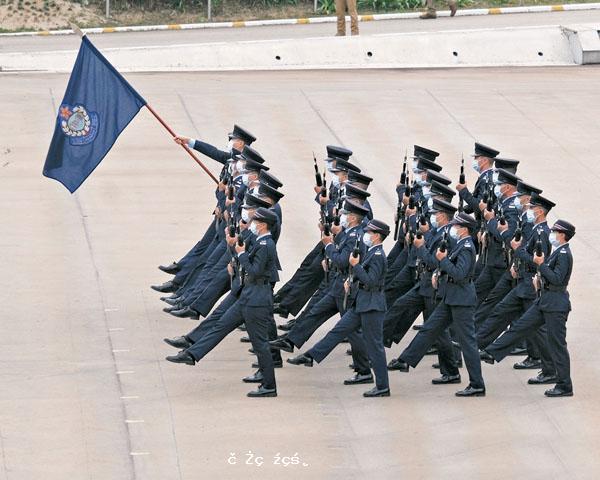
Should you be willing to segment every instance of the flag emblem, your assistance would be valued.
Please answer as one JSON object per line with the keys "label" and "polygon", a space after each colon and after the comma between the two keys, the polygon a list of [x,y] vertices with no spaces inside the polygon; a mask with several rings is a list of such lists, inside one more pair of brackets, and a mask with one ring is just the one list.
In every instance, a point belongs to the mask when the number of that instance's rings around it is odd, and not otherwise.
{"label": "flag emblem", "polygon": [[98,127],[98,116],[96,112],[88,112],[83,105],[76,105],[72,107],[68,104],[62,104],[59,110],[59,114],[58,119],[60,127],[65,135],[69,137],[69,143],[72,145],[83,145],[91,143],[96,138]]}

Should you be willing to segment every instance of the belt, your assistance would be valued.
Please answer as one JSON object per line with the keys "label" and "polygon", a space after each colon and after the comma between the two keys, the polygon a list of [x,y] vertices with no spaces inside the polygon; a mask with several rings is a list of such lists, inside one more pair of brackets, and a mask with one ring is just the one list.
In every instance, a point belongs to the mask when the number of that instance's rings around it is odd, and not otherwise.
{"label": "belt", "polygon": [[470,278],[466,280],[460,282],[456,282],[452,277],[448,276],[448,283],[458,284],[457,285],[472,283],[470,282],[474,281]]}
{"label": "belt", "polygon": [[247,285],[266,285],[270,283],[268,279],[254,279],[246,278],[245,283]]}
{"label": "belt", "polygon": [[369,287],[365,285],[361,284],[360,283],[358,288],[361,290],[364,290],[370,292],[381,292],[383,291],[383,287],[378,287],[380,286],[374,287]]}
{"label": "belt", "polygon": [[567,289],[566,286],[560,286],[548,285],[544,285],[544,290],[548,291],[557,292],[566,292]]}

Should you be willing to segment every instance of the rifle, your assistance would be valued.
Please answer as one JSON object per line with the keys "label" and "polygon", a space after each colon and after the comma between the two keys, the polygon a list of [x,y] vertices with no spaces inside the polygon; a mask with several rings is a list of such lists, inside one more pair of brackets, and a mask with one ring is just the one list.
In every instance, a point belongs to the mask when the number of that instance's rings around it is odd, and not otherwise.
{"label": "rifle", "polygon": [[[399,198],[397,207],[395,223],[394,232],[394,241],[397,241],[401,222],[401,218],[403,213],[403,206],[402,199]],[[400,179],[400,184],[406,185],[407,176],[406,172],[407,168],[407,153],[405,152],[403,167]]]}
{"label": "rifle", "polygon": [[[544,287],[544,280],[540,272],[540,265],[537,265],[536,271],[537,283],[538,283],[537,298],[541,297],[542,291]],[[535,245],[534,254],[536,256],[542,256],[543,252],[542,246],[542,242],[540,236],[541,232],[542,231],[538,230],[538,238]]]}
{"label": "rifle", "polygon": [[[439,278],[441,274],[439,267],[432,273],[432,285],[434,289],[434,300],[438,299],[437,298],[437,292],[439,288]],[[445,229],[442,235],[442,237],[438,248],[442,253],[447,251],[448,247],[448,229]],[[435,282],[433,281],[435,277]]]}
{"label": "rifle", "polygon": [[[517,225],[514,233],[513,240],[516,242],[520,242],[522,239],[522,218],[523,217],[519,216],[517,221]],[[518,256],[515,256],[514,253],[511,253],[512,257],[512,264],[516,273],[518,274],[520,267],[521,262]],[[516,285],[518,279],[512,278],[511,282],[513,287]]]}
{"label": "rifle", "polygon": [[[461,159],[461,163],[459,179],[459,183],[461,184],[465,184],[466,180],[465,181],[464,164],[464,154],[463,154]],[[459,193],[459,195],[458,212],[462,212],[464,209],[464,202],[462,198],[461,198]]]}
{"label": "rifle", "polygon": [[[324,227],[328,222],[327,215],[327,206],[324,204],[320,204],[320,211],[321,223]],[[323,181],[321,186],[320,197],[321,198],[326,198],[327,196],[326,170],[324,170],[323,175]]]}
{"label": "rifle", "polygon": [[322,187],[323,183],[321,175],[318,169],[317,160],[315,155],[313,151],[314,168],[315,172],[315,176],[316,184],[318,187]]}
{"label": "rifle", "polygon": [[[357,235],[355,244],[352,251],[351,255],[354,259],[358,257],[360,252],[360,237]],[[354,280],[353,266],[349,265],[347,281],[351,287],[352,284]],[[344,294],[343,305],[344,312],[347,308],[347,303],[350,291],[350,287]]]}

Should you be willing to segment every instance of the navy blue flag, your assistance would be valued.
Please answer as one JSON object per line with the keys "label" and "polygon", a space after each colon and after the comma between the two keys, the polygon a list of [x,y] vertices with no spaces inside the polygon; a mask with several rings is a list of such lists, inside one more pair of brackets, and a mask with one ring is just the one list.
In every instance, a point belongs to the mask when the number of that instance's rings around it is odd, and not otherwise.
{"label": "navy blue flag", "polygon": [[53,136],[43,170],[43,174],[60,182],[73,194],[100,163],[112,147],[118,137],[146,102],[84,35],[79,51],[63,100],[60,106]]}

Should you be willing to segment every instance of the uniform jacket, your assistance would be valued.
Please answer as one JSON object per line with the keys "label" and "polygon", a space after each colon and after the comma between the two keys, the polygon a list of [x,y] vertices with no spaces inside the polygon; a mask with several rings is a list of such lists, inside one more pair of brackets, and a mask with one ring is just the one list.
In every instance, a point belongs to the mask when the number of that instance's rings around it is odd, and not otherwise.
{"label": "uniform jacket", "polygon": [[379,311],[384,312],[387,308],[384,290],[384,282],[387,266],[386,256],[382,244],[369,248],[361,259],[361,263],[357,264],[353,269],[354,280],[359,282],[354,309],[358,313],[363,313],[373,311]]}
{"label": "uniform jacket", "polygon": [[514,195],[501,201],[500,207],[503,212],[507,222],[508,228],[502,235],[498,229],[499,219],[498,215],[487,222],[486,226],[488,243],[487,242],[486,264],[493,267],[502,268],[509,268],[505,252],[506,249],[510,249],[510,239],[512,239],[518,222],[519,214],[518,210],[514,205]]}
{"label": "uniform jacket", "polygon": [[256,307],[272,307],[273,302],[272,283],[276,283],[279,279],[277,271],[277,254],[275,244],[270,234],[259,238],[254,241],[250,250],[244,252],[238,256],[239,261],[245,272],[245,281],[239,299],[240,305]]}
{"label": "uniform jacket", "polygon": [[327,292],[336,297],[344,297],[344,282],[348,276],[349,258],[358,238],[360,253],[363,257],[365,249],[364,244],[360,241],[363,233],[361,226],[355,226],[340,233],[335,239],[340,241],[329,244],[325,247],[325,255],[330,261],[330,265],[335,274],[330,279],[330,286]]}
{"label": "uniform jacket", "polygon": [[546,258],[550,255],[551,246],[549,240],[549,227],[545,221],[532,228],[529,237],[523,237],[523,241],[521,245],[514,253],[515,261],[515,268],[518,273],[518,279],[516,289],[518,298],[535,298],[536,295],[532,279],[536,272],[537,267],[533,260],[533,255],[538,238],[541,240],[542,250]]}
{"label": "uniform jacket", "polygon": [[438,294],[447,305],[452,306],[475,306],[477,302],[476,290],[472,278],[474,273],[476,262],[476,251],[472,238],[468,236],[459,240],[449,254],[439,262],[439,267],[442,274],[439,279],[438,284]]}
{"label": "uniform jacket", "polygon": [[431,281],[433,271],[438,267],[438,262],[435,257],[435,253],[440,245],[444,232],[448,232],[447,238],[449,250],[451,247],[449,232],[451,226],[449,224],[440,228],[429,231],[426,235],[426,243],[420,248],[414,249],[417,257],[418,271],[420,271],[419,284],[419,288],[418,293],[423,296],[430,298],[434,296],[434,290]]}
{"label": "uniform jacket", "polygon": [[481,200],[490,182],[492,182],[493,170],[490,168],[479,175],[472,193],[466,188],[459,191],[459,197],[463,199],[467,204],[464,209],[466,213],[471,213],[475,212],[478,218],[480,217],[479,203]]}
{"label": "uniform jacket", "polygon": [[572,271],[573,261],[572,254],[568,243],[557,247],[539,269],[544,280],[545,286],[542,290],[538,305],[541,311],[552,312],[567,312],[571,310],[571,305],[569,295],[567,288]]}

